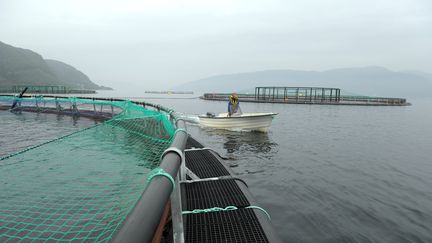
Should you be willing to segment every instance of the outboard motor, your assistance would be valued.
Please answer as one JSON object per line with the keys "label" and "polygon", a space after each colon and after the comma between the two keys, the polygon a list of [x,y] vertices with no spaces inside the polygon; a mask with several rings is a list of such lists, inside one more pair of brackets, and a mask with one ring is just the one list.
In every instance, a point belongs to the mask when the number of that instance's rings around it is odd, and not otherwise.
{"label": "outboard motor", "polygon": [[215,116],[215,114],[211,112],[207,112],[206,115],[207,117],[214,118]]}

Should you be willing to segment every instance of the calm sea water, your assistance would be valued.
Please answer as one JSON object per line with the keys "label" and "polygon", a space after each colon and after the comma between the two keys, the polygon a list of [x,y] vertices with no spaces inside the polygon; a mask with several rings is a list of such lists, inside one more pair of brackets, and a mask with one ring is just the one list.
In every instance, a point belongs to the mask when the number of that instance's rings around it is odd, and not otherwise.
{"label": "calm sea water", "polygon": [[[233,170],[247,182],[258,203],[270,213],[274,227],[285,242],[432,242],[432,100],[412,100],[413,106],[399,107],[336,106],[263,104],[241,103],[243,112],[260,112],[269,111],[278,113],[268,134],[204,129],[192,124],[188,126],[188,131],[201,142],[228,157],[237,165]],[[45,130],[57,130],[59,134],[90,125],[81,118],[78,123],[68,118],[59,119],[53,115],[26,115],[26,120],[14,114],[15,125],[24,126],[28,121],[35,125],[26,128],[38,134]],[[209,111],[217,113],[226,111],[226,103],[191,99],[166,99],[174,96],[167,96],[160,99],[154,97],[146,101],[164,105],[183,113],[189,117]],[[1,147],[0,154],[10,152],[11,145],[4,146],[5,141],[23,140],[20,132],[5,131],[5,120],[12,118],[0,111],[0,134],[10,134],[8,139],[0,138]],[[44,117],[35,123],[34,117]],[[100,95],[114,96],[109,93]]]}
{"label": "calm sea water", "polygon": [[96,122],[85,118],[48,114],[24,112],[16,114],[8,111],[4,111],[0,110],[0,158],[8,154],[19,151],[28,147],[39,144],[53,139],[96,124]]}

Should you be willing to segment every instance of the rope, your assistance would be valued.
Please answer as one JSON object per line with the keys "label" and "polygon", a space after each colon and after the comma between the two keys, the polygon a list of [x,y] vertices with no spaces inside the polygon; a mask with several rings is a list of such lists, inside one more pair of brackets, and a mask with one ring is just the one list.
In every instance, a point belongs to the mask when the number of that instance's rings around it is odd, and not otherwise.
{"label": "rope", "polygon": [[[195,209],[191,211],[183,211],[182,214],[187,214],[206,213],[213,212],[228,211],[240,209],[238,207],[234,206],[228,206],[224,208],[218,207],[216,207],[204,209]],[[266,214],[269,219],[270,221],[271,219],[271,218],[268,212],[262,208],[258,206],[247,206],[246,209],[256,209],[260,210]]]}
{"label": "rope", "polygon": [[258,209],[265,213],[270,220],[271,220],[271,218],[268,212],[262,208],[258,206],[249,206],[245,208],[254,209]]}
{"label": "rope", "polygon": [[216,207],[205,209],[195,209],[191,211],[183,211],[182,214],[191,214],[202,213],[215,212],[224,211],[237,210],[238,208],[234,206],[228,206],[225,208]]}
{"label": "rope", "polygon": [[156,168],[151,171],[149,176],[147,180],[149,184],[151,182],[154,177],[159,176],[163,176],[167,178],[171,182],[172,186],[172,190],[174,191],[175,187],[175,181],[171,175],[163,170],[162,168]]}

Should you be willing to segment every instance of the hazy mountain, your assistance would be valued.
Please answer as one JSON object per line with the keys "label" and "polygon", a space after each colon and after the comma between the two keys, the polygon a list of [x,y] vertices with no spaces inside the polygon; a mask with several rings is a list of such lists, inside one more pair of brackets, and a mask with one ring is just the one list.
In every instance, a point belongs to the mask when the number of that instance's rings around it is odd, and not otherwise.
{"label": "hazy mountain", "polygon": [[92,90],[104,88],[95,84],[84,74],[70,65],[54,60],[44,60],[42,56],[30,50],[14,47],[1,42],[0,43],[0,87],[10,87],[14,85],[59,85],[68,87],[74,89],[88,89]]}
{"label": "hazy mountain", "polygon": [[430,73],[419,71],[404,71],[407,73],[414,74],[414,75],[426,78],[428,80],[432,80],[432,73]]}
{"label": "hazy mountain", "polygon": [[191,90],[207,92],[227,92],[247,90],[253,91],[256,86],[283,86],[294,87],[298,86],[329,87],[341,88],[346,93],[363,95],[378,96],[412,97],[415,96],[429,96],[432,89],[432,75],[428,76],[427,74],[422,75],[412,72],[397,72],[381,67],[372,66],[368,67],[346,68],[328,70],[320,72],[316,71],[282,70],[269,70],[263,71],[221,75],[206,78],[190,82],[177,87],[176,88],[180,90]]}
{"label": "hazy mountain", "polygon": [[0,42],[0,86],[9,86],[22,84],[43,85],[66,85],[66,83],[62,82],[51,70],[42,57],[42,56],[32,51],[20,48],[13,47]]}
{"label": "hazy mountain", "polygon": [[44,61],[47,63],[51,70],[61,81],[73,86],[80,89],[86,89],[95,90],[103,88],[97,85],[90,80],[87,75],[83,73],[75,68],[65,63],[59,61],[47,59]]}

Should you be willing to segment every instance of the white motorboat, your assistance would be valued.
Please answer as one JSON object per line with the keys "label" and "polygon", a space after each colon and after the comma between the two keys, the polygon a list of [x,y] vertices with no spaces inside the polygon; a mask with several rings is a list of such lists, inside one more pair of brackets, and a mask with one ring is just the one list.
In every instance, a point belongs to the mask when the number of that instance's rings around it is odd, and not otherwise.
{"label": "white motorboat", "polygon": [[268,132],[271,124],[272,120],[277,113],[244,113],[240,115],[232,116],[228,116],[228,113],[223,113],[216,115],[210,113],[205,114],[207,115],[200,115],[199,118],[200,125],[207,127],[232,130],[238,130],[255,131]]}

